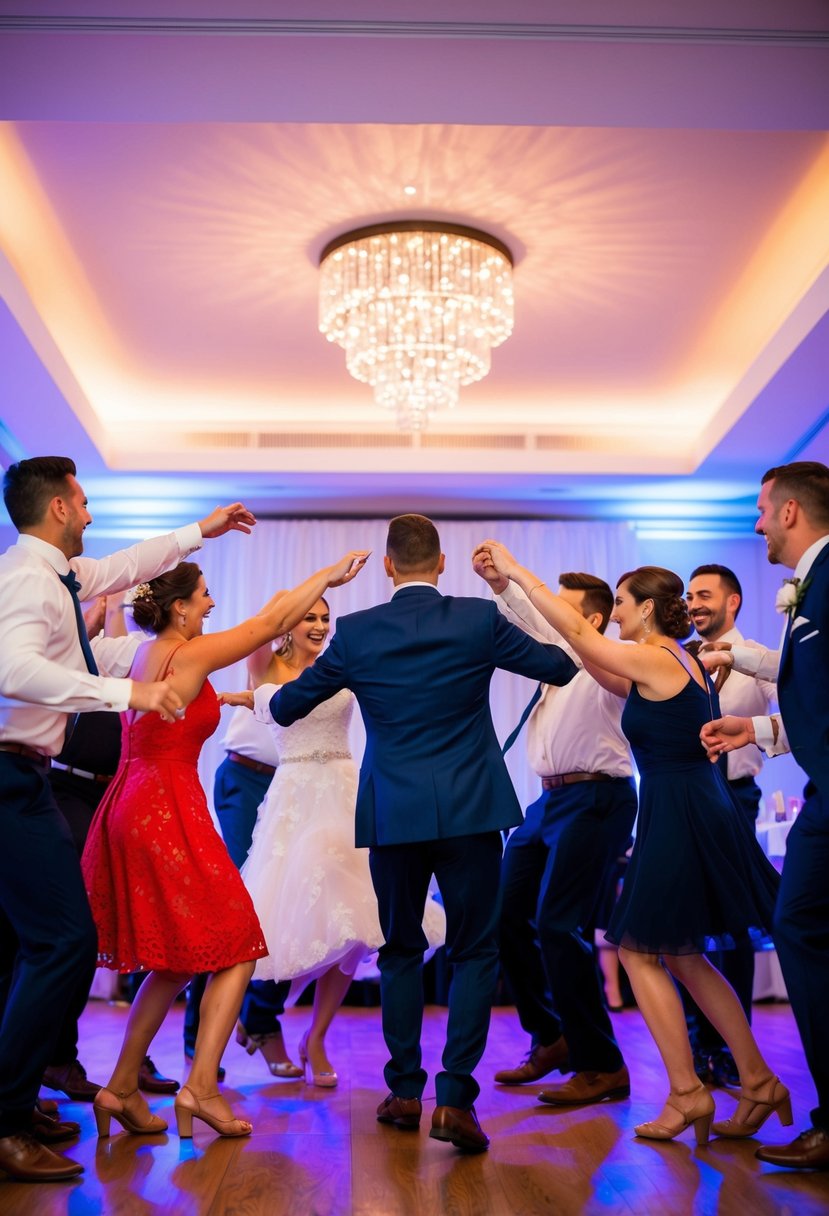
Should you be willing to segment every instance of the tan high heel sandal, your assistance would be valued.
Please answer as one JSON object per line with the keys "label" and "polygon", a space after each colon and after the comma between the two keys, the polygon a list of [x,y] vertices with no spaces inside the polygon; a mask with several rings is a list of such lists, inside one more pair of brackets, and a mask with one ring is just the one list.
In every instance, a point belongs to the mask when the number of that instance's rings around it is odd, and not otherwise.
{"label": "tan high heel sandal", "polygon": [[645,1138],[664,1141],[673,1139],[693,1125],[697,1145],[702,1146],[708,1143],[715,1107],[713,1099],[703,1084],[691,1090],[682,1092],[671,1091],[665,1103],[676,1111],[682,1120],[676,1127],[654,1121],[641,1124],[635,1127],[636,1135]]}
{"label": "tan high heel sandal", "polygon": [[249,1136],[252,1132],[252,1126],[248,1121],[235,1117],[228,1119],[222,1119],[209,1113],[202,1109],[201,1103],[220,1096],[218,1092],[206,1095],[199,1099],[188,1086],[184,1084],[175,1099],[174,1106],[178,1133],[180,1138],[192,1138],[192,1124],[194,1118],[201,1120],[222,1137],[237,1138]]}
{"label": "tan high heel sandal", "polygon": [[269,1058],[270,1045],[274,1045],[279,1042],[285,1055],[284,1040],[281,1030],[261,1035],[250,1034],[240,1021],[236,1030],[236,1042],[245,1049],[249,1055],[253,1055],[257,1050],[261,1052],[270,1072],[273,1076],[285,1079],[294,1079],[303,1078],[304,1070],[288,1058],[277,1060]]}
{"label": "tan high heel sandal", "polygon": [[332,1070],[316,1072],[309,1059],[307,1046],[308,1032],[306,1032],[298,1046],[298,1052],[303,1068],[306,1083],[323,1088],[335,1088],[338,1084],[338,1074]]}
{"label": "tan high heel sandal", "polygon": [[[102,1086],[93,1100],[93,1110],[98,1133],[101,1138],[109,1136],[111,1119],[114,1118],[124,1130],[134,1135],[153,1135],[165,1132],[168,1127],[167,1123],[157,1115],[151,1114],[146,1124],[138,1124],[127,1111],[124,1104],[127,1099],[138,1092],[137,1088],[127,1092],[117,1092]],[[109,1096],[109,1102],[105,1096]]]}
{"label": "tan high heel sandal", "polygon": [[741,1088],[740,1099],[752,1103],[745,1118],[739,1121],[734,1115],[728,1119],[714,1123],[713,1130],[715,1135],[727,1138],[747,1138],[755,1134],[775,1111],[782,1126],[792,1126],[793,1120],[790,1092],[777,1076],[772,1076],[753,1089]]}

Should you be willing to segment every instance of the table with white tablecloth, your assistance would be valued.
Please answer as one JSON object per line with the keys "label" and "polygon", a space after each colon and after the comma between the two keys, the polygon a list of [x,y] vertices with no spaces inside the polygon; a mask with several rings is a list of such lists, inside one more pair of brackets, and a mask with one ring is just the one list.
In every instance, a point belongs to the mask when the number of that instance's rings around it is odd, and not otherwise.
{"label": "table with white tablecloth", "polygon": [[[784,1001],[788,999],[785,985],[777,954],[775,950],[763,950],[755,953],[755,971],[753,991],[753,997],[755,1001],[772,999]],[[774,820],[756,823],[756,835],[766,855],[779,871],[782,865],[785,854],[787,837],[793,825],[793,819],[779,821]]]}

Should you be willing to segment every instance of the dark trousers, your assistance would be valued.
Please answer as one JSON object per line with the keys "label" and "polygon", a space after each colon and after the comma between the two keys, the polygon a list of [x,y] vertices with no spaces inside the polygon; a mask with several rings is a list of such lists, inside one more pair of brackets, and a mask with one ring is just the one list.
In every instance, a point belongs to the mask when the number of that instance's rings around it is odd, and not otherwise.
{"label": "dark trousers", "polygon": [[[222,836],[234,864],[240,869],[248,854],[259,807],[267,793],[271,777],[242,765],[226,756],[217,769],[214,781],[214,804]],[[247,989],[239,1018],[249,1034],[260,1035],[277,1032],[280,1028],[278,1017],[283,1011],[291,983],[269,981],[251,981]],[[199,1008],[209,975],[201,974],[193,977],[188,989],[184,1021],[184,1043],[189,1050],[194,1050],[199,1024]]]}
{"label": "dark trousers", "polygon": [[399,1097],[421,1097],[426,1080],[420,1044],[424,1003],[422,967],[427,941],[421,924],[431,875],[435,875],[446,912],[446,957],[452,966],[446,1041],[442,1059],[443,1069],[436,1077],[436,1103],[468,1110],[480,1091],[472,1073],[485,1049],[492,1003],[498,976],[499,881],[502,849],[500,832],[396,845],[371,847],[370,866],[385,943],[379,953],[383,1034],[391,1057],[383,1072],[390,1090]]}
{"label": "dark trousers", "polygon": [[627,848],[637,806],[633,780],[621,778],[610,781],[578,783],[547,791],[527,809],[525,821],[508,839],[504,858],[500,930],[501,960],[522,1026],[534,1043],[551,1044],[564,1032],[574,1070],[612,1072],[622,1067],[623,1061],[604,1002],[602,980],[591,941],[595,910],[602,901],[617,859]]}
{"label": "dark trousers", "polygon": [[[753,945],[745,944],[732,949],[710,952],[707,956],[733,987],[750,1024],[752,1016],[752,1002],[755,966]],[[709,1056],[723,1050],[726,1045],[720,1034],[700,1009],[688,992],[680,984],[679,989],[683,1004],[691,1045],[695,1055]],[[753,833],[761,797],[761,790],[753,778],[729,781],[729,787]]]}
{"label": "dark trousers", "polygon": [[775,916],[774,939],[789,998],[802,1040],[807,1063],[817,1090],[818,1106],[812,1113],[813,1125],[829,1131],[829,1039],[826,1033],[826,1020],[829,1007],[829,795],[819,794],[810,785],[807,799],[789,833]]}
{"label": "dark trousers", "polygon": [[[106,790],[106,785],[53,767],[49,775],[52,792],[59,809],[69,828],[79,856],[81,856],[92,820]],[[58,1030],[58,1034],[50,1063],[57,1066],[69,1063],[78,1057],[79,1020],[88,1000],[89,992],[88,988],[79,990],[74,1000],[66,1009]]]}
{"label": "dark trousers", "polygon": [[69,830],[54,801],[45,769],[24,757],[0,751],[0,812],[4,829],[0,857],[0,1138],[28,1125],[45,1069],[53,1060],[59,1024],[54,1011],[68,1008],[89,990],[97,955],[97,936],[84,889],[77,851]]}

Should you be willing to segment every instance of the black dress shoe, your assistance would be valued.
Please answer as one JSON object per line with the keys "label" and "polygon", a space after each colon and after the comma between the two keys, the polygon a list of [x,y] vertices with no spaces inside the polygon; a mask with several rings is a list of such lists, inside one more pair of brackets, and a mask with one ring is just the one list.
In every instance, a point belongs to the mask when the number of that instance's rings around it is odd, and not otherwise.
{"label": "black dress shoe", "polygon": [[429,1137],[446,1142],[450,1142],[456,1147],[466,1152],[483,1152],[488,1148],[490,1141],[479,1125],[473,1106],[466,1110],[449,1106],[437,1106],[433,1114]]}
{"label": "black dress shoe", "polygon": [[177,1080],[164,1077],[158,1070],[149,1056],[146,1055],[139,1069],[138,1082],[138,1088],[148,1093],[174,1094],[179,1090],[180,1084]]}
{"label": "black dress shoe", "polygon": [[501,1070],[494,1075],[495,1083],[507,1085],[518,1085],[530,1083],[539,1080],[553,1071],[557,1070],[563,1073],[570,1071],[569,1049],[563,1034],[551,1045],[536,1044],[517,1068]]}
{"label": "black dress shoe", "polygon": [[[185,1044],[184,1049],[184,1055],[186,1059],[192,1061],[194,1057],[194,1047],[188,1044]],[[217,1082],[224,1082],[226,1075],[226,1071],[223,1065],[220,1064],[217,1070]]]}
{"label": "black dress shoe", "polygon": [[80,1123],[73,1121],[60,1119],[45,1113],[36,1105],[33,1114],[30,1129],[31,1136],[42,1144],[56,1143],[77,1137],[80,1133]]}
{"label": "black dress shoe", "polygon": [[41,1182],[58,1181],[75,1177],[83,1172],[84,1167],[53,1152],[28,1133],[21,1132],[16,1134],[0,1138],[0,1170],[5,1171],[11,1178],[21,1181]]}
{"label": "black dress shoe", "polygon": [[50,1066],[44,1071],[43,1084],[49,1088],[63,1092],[71,1099],[75,1101],[93,1101],[101,1086],[88,1080],[84,1067],[78,1060],[74,1060],[67,1064]]}
{"label": "black dress shoe", "polygon": [[419,1098],[404,1098],[390,1093],[377,1108],[377,1121],[390,1124],[402,1129],[419,1129],[422,1111],[422,1105]]}
{"label": "black dress shoe", "polygon": [[796,1140],[787,1145],[762,1146],[756,1150],[755,1157],[762,1161],[787,1168],[829,1170],[829,1131],[819,1128],[811,1127],[799,1135]]}

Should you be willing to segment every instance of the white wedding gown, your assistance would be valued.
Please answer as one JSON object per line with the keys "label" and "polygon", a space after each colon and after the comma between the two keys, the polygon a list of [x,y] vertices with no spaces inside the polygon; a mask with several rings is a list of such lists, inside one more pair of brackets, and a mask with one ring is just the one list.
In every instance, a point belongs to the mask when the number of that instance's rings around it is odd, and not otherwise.
{"label": "white wedding gown", "polygon": [[[263,929],[269,955],[257,961],[254,979],[303,980],[291,990],[295,997],[303,985],[337,964],[348,974],[383,943],[366,849],[354,848],[357,769],[349,751],[349,727],[354,705],[353,694],[344,689],[287,728],[266,717],[275,738],[280,763],[260,809],[249,853],[241,872]],[[431,948],[444,943],[445,915],[441,906],[429,897],[422,923]],[[257,705],[265,706],[279,686],[263,685],[257,692]]]}

